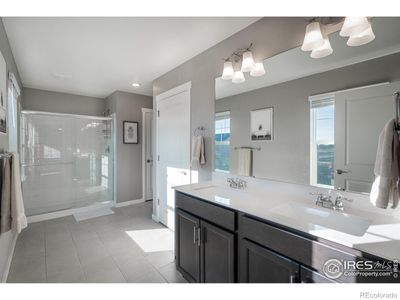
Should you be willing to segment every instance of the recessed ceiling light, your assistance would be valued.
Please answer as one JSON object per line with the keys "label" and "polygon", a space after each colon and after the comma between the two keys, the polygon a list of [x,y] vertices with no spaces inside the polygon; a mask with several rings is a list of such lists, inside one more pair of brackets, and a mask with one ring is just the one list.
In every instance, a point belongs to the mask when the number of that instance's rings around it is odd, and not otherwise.
{"label": "recessed ceiling light", "polygon": [[140,86],[140,84],[138,83],[134,83],[131,85],[135,88],[141,87]]}

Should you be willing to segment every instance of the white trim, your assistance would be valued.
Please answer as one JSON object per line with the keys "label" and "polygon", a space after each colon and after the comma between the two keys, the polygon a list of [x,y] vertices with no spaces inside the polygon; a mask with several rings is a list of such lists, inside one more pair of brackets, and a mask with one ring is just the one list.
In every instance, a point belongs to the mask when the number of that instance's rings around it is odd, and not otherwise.
{"label": "white trim", "polygon": [[117,179],[117,127],[116,114],[115,112],[110,115],[110,116],[112,120],[112,129],[113,141],[112,139],[113,147],[113,200],[114,206],[117,202],[117,183],[116,185]]}
{"label": "white trim", "polygon": [[98,203],[91,206],[84,207],[78,208],[67,209],[65,210],[53,212],[37,215],[27,217],[28,223],[32,223],[58,218],[67,216],[72,215],[75,213],[88,211],[103,207],[113,207],[115,206],[114,201],[110,201],[106,203]]}
{"label": "white trim", "polygon": [[123,207],[136,204],[146,202],[142,199],[135,199],[137,200],[122,201],[124,202],[117,203],[116,202],[115,207]]}
{"label": "white trim", "polygon": [[14,87],[19,97],[21,94],[21,90],[19,86],[18,82],[14,74],[15,73],[9,72],[9,79]]}
{"label": "white trim", "polygon": [[157,216],[153,213],[152,216],[152,220],[158,223],[159,223],[159,220]]}
{"label": "white trim", "polygon": [[146,167],[146,146],[145,139],[146,125],[146,121],[145,117],[146,113],[153,113],[153,109],[146,108],[142,108],[142,157],[142,199],[146,200],[146,175],[145,177],[146,171],[145,173]]}
{"label": "white trim", "polygon": [[187,91],[191,89],[191,81],[190,81],[176,87],[162,93],[158,95],[156,95],[156,102],[160,101],[166,98],[168,98],[175,95],[185,91]]}
{"label": "white trim", "polygon": [[5,268],[4,272],[2,276],[1,283],[6,283],[7,281],[11,265],[15,249],[18,234],[14,233],[10,233],[14,236],[13,237],[11,244],[10,250],[5,267]]}
{"label": "white trim", "polygon": [[385,81],[387,82],[384,82],[373,84],[361,86],[345,89],[333,91],[321,94],[318,94],[309,96],[309,100],[310,102],[318,100],[325,99],[330,97],[334,97],[334,94],[338,93],[345,92],[353,91],[366,88],[375,87],[386,85],[392,83],[389,81]]}
{"label": "white trim", "polygon": [[[185,83],[164,92],[155,96],[155,108],[154,110],[155,114],[154,119],[155,117],[155,145],[152,146],[155,150],[154,161],[154,169],[155,179],[153,183],[153,200],[155,204],[156,208],[156,212],[155,216],[153,211],[152,219],[157,222],[161,222],[160,213],[160,205],[158,197],[158,173],[157,175],[158,167],[158,157],[159,153],[158,144],[158,103],[163,100],[175,95],[185,92],[189,92],[189,104],[188,102],[190,114],[189,117],[191,125],[191,85],[192,87],[191,80]],[[191,154],[191,142],[189,148]],[[191,133],[191,127],[189,131]],[[190,168],[190,174],[192,173]],[[190,180],[191,183],[191,177]]]}

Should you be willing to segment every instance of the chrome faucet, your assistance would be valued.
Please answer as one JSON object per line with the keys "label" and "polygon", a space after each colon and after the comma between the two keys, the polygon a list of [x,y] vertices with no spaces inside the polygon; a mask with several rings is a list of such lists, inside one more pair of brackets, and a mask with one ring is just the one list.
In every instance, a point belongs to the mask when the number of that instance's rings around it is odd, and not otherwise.
{"label": "chrome faucet", "polygon": [[247,182],[239,178],[227,178],[227,182],[228,182],[230,187],[232,188],[239,189],[246,189],[247,185]]}
{"label": "chrome faucet", "polygon": [[331,194],[326,195],[320,192],[312,192],[311,195],[317,195],[317,198],[315,204],[318,206],[335,210],[343,211],[344,210],[344,206],[343,201],[353,202],[351,201],[353,200],[344,197],[339,193],[338,192],[334,201],[333,200]]}

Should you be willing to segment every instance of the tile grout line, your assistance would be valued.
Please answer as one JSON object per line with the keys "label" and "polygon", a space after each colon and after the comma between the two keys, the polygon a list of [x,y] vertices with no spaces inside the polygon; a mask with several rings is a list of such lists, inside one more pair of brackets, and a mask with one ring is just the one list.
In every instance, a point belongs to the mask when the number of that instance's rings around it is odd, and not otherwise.
{"label": "tile grout line", "polygon": [[[98,236],[100,241],[103,245],[105,248],[107,252],[110,256],[115,265],[123,277],[125,281],[125,283],[128,283],[128,277],[127,279],[124,273],[120,268],[118,264],[113,256],[110,252],[108,248],[105,246],[104,242],[100,236]],[[96,235],[98,235],[97,231],[96,230]]]}
{"label": "tile grout line", "polygon": [[[88,283],[88,280],[86,272],[83,266],[82,262],[80,258],[78,249],[76,243],[76,242],[72,234],[68,225],[67,226],[69,231],[71,235],[72,243],[73,241],[74,248],[76,252],[80,267],[81,267],[84,279],[84,283]],[[74,221],[77,223],[79,223],[76,220]],[[97,233],[96,234],[97,236]]]}
{"label": "tile grout line", "polygon": [[46,233],[46,223],[43,224],[44,228],[44,233],[43,231],[44,237],[44,252],[45,258],[44,256],[45,262],[45,275],[46,283],[48,283],[47,266],[47,255],[46,238],[47,234]]}

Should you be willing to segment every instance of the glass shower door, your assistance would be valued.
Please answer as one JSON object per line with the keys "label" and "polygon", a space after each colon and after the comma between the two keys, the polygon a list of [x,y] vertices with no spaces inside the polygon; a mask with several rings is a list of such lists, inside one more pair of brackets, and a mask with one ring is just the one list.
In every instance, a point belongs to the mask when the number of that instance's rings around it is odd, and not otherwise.
{"label": "glass shower door", "polygon": [[21,118],[21,145],[22,183],[24,202],[27,215],[35,215],[113,201],[113,178],[112,119],[95,118],[45,113],[32,113],[24,111]]}

